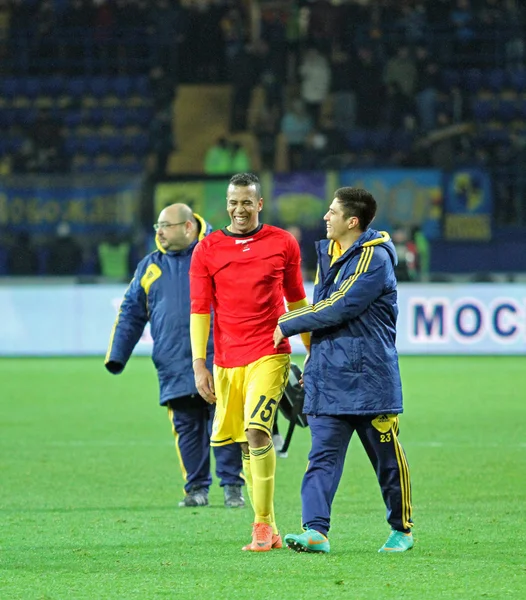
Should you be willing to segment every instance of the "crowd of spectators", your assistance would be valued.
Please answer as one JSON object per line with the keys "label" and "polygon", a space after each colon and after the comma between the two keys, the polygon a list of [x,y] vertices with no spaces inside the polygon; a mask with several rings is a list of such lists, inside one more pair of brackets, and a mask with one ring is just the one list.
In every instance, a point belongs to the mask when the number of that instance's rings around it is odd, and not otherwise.
{"label": "crowd of spectators", "polygon": [[[223,140],[217,140],[217,132],[210,133],[210,156],[195,169],[215,173],[221,161],[230,161],[226,171],[240,164],[251,165],[245,148],[225,139],[248,133],[255,135],[262,169],[276,168],[280,145],[286,148],[284,168],[299,170],[372,166],[433,166],[447,170],[457,166],[485,166],[493,171],[500,223],[513,222],[526,191],[526,179],[521,169],[526,147],[526,77],[522,81],[519,74],[526,73],[526,9],[521,0],[286,0],[282,2],[237,0],[0,0],[0,73],[8,77],[96,77],[147,76],[154,111],[145,126],[150,156],[149,171],[154,181],[170,174],[169,157],[177,147],[173,124],[184,117],[173,112],[178,84],[231,84],[230,129]],[[13,162],[14,172],[68,172],[73,158],[65,149],[63,128],[55,112],[43,109],[27,127]],[[500,103],[511,108],[509,113],[499,112]],[[509,74],[517,74],[512,86]]]}
{"label": "crowd of spectators", "polygon": [[[356,129],[409,132],[412,137],[471,119],[471,92],[459,80],[452,82],[443,77],[446,70],[521,69],[526,65],[526,11],[519,0],[350,0],[338,2],[327,0],[291,0],[279,3],[233,0],[0,0],[0,50],[2,71],[23,75],[152,73],[157,96],[163,95],[150,128],[150,149],[156,158],[153,172],[159,177],[167,173],[167,158],[176,145],[167,123],[174,115],[167,104],[173,100],[178,83],[231,83],[232,89],[230,132],[246,131],[254,88],[263,88],[264,103],[255,119],[254,133],[265,132],[261,159],[272,166],[273,137],[282,134],[290,146],[289,167],[310,168],[313,142],[322,157],[330,157],[334,146],[323,139],[322,129],[334,127],[347,137],[347,152],[340,153],[343,164],[411,163],[416,157],[403,134],[392,143],[358,144],[353,152],[352,134]],[[466,140],[456,140],[456,150],[466,155]],[[478,162],[475,144],[469,160]],[[432,151],[425,159],[435,165]],[[422,162],[422,142],[416,156]]]}
{"label": "crowd of spectators", "polygon": [[[265,102],[256,120],[255,132],[262,130],[284,136],[289,148],[289,167],[311,169],[312,146],[317,147],[322,166],[350,166],[401,165],[451,167],[451,161],[460,165],[487,165],[488,159],[500,164],[503,157],[510,158],[510,152],[503,153],[499,145],[513,146],[511,137],[478,135],[490,125],[497,130],[502,124],[497,117],[479,122],[473,106],[479,94],[489,94],[496,107],[503,92],[511,91],[515,113],[509,118],[520,138],[526,129],[522,82],[511,90],[505,73],[523,73],[526,66],[526,9],[514,0],[441,0],[426,2],[422,0],[331,3],[327,0],[300,3],[298,13],[274,7],[262,11],[261,40],[244,53],[244,75],[236,75],[243,86],[239,112],[245,114],[252,83],[265,89]],[[298,18],[297,39],[290,37],[290,18]],[[340,131],[343,145],[323,132],[327,129]],[[445,137],[452,152],[448,159],[442,150]],[[471,76],[472,85],[465,85],[465,73]],[[485,74],[496,74],[488,86]],[[266,157],[263,162],[272,164],[272,158]],[[487,142],[484,152],[478,150]]]}

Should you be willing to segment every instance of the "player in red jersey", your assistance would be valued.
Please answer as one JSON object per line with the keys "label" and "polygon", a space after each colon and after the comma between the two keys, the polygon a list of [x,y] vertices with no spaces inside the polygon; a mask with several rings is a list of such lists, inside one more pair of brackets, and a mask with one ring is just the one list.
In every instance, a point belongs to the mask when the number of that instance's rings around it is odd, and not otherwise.
{"label": "player in red jersey", "polygon": [[[231,221],[230,225],[209,235],[199,243],[193,253],[190,271],[191,305],[191,336],[194,371],[197,389],[204,399],[216,405],[211,444],[217,446],[240,442],[242,447],[244,471],[249,494],[255,514],[251,543],[242,549],[252,551],[266,551],[283,546],[274,517],[274,487],[276,456],[272,441],[272,428],[278,405],[288,379],[291,347],[286,339],[275,349],[273,343],[273,333],[279,317],[285,313],[284,296],[290,311],[307,305],[300,267],[300,250],[297,242],[291,234],[279,228],[259,223],[259,214],[263,205],[259,180],[254,174],[245,173],[232,176],[227,191],[227,208]],[[205,361],[211,309],[214,313],[214,375],[207,370]],[[310,338],[307,333],[303,341],[308,348]]]}

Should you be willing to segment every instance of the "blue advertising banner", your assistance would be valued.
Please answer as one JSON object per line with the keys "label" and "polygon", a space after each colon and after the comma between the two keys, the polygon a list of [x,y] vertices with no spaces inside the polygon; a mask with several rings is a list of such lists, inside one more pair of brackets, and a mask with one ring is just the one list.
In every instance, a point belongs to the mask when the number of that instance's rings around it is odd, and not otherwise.
{"label": "blue advertising banner", "polygon": [[11,231],[29,230],[33,234],[42,234],[55,232],[57,225],[63,221],[69,223],[73,233],[83,233],[113,231],[123,231],[131,228],[137,219],[141,184],[140,178],[108,176],[72,176],[64,177],[30,176],[19,177],[11,176],[0,179],[0,226],[4,226]]}
{"label": "blue advertising banner", "polygon": [[339,182],[340,186],[350,186],[363,188],[372,193],[378,203],[378,212],[373,224],[373,228],[391,232],[398,227],[411,228],[415,226],[420,227],[427,239],[434,239],[441,236],[441,227],[443,196],[442,185],[442,174],[440,170],[434,169],[354,169],[340,172]]}
{"label": "blue advertising banner", "polygon": [[444,237],[448,240],[473,240],[486,241],[491,239],[491,218],[493,207],[491,180],[488,173],[480,169],[461,169],[446,176],[445,185],[445,200]]}

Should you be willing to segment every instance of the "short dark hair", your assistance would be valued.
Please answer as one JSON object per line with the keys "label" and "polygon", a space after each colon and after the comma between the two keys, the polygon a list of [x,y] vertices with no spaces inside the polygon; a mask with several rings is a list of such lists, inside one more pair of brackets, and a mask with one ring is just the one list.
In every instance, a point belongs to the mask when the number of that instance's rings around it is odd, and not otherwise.
{"label": "short dark hair", "polygon": [[255,174],[251,173],[239,173],[232,176],[229,182],[229,185],[237,186],[242,187],[247,187],[253,185],[255,186],[258,199],[261,198],[261,184],[259,178]]}
{"label": "short dark hair", "polygon": [[334,196],[342,206],[344,218],[357,217],[362,231],[366,230],[376,215],[377,203],[372,194],[365,190],[360,188],[348,187],[343,187],[336,190]]}

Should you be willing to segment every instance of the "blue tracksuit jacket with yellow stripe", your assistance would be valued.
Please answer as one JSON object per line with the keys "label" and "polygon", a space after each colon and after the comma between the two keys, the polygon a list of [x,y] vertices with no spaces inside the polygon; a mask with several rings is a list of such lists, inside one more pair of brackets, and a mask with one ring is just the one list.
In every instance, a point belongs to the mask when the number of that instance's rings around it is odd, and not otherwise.
{"label": "blue tracksuit jacket with yellow stripe", "polygon": [[278,321],[284,335],[288,336],[307,331],[312,332],[310,357],[305,366],[304,377],[305,399],[304,410],[306,414],[342,415],[346,414],[361,415],[403,412],[402,393],[396,346],[397,294],[394,267],[397,262],[396,251],[387,233],[369,229],[343,254],[338,257],[339,246],[327,239],[317,243],[318,269],[312,305],[285,314]]}
{"label": "blue tracksuit jacket with yellow stripe", "polygon": [[[211,227],[199,215],[195,215],[200,229],[199,239],[183,251],[164,251],[161,247],[148,255],[138,264],[136,271],[123,299],[111,336],[105,361],[106,369],[115,374],[122,372],[148,321],[150,321],[151,333],[153,340],[152,358],[158,373],[160,389],[160,404],[164,405],[170,400],[198,393],[194,381],[190,340],[190,304],[189,271],[192,253],[198,241],[211,232]],[[207,367],[212,370],[213,346],[212,332],[210,332],[207,350]]]}

